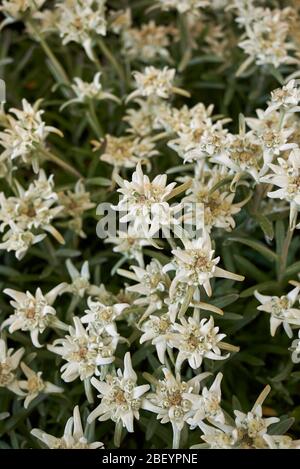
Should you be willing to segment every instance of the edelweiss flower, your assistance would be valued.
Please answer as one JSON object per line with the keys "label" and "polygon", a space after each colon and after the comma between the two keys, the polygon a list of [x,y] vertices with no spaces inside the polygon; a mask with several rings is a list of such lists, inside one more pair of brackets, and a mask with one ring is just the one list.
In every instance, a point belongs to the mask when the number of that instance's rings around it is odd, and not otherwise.
{"label": "edelweiss flower", "polygon": [[94,77],[92,83],[84,81],[81,78],[77,77],[73,78],[74,83],[71,87],[75,94],[76,98],[66,101],[62,107],[60,108],[61,110],[65,108],[70,104],[78,102],[83,103],[90,100],[103,100],[107,99],[112,100],[120,104],[120,100],[115,96],[109,92],[104,91],[100,82],[101,77],[102,73],[98,72]]}
{"label": "edelweiss flower", "polygon": [[215,277],[220,277],[238,281],[243,281],[244,277],[227,271],[216,266],[220,262],[220,257],[214,258],[214,250],[212,250],[211,241],[210,237],[207,232],[204,232],[203,236],[193,240],[183,239],[184,249],[179,248],[171,251],[174,257],[172,262],[164,266],[164,271],[175,270],[176,274],[172,282],[172,285],[177,284],[179,282],[186,283],[194,289],[198,291],[200,286],[203,286],[208,296],[211,296],[212,292],[210,280]]}
{"label": "edelweiss flower", "polygon": [[235,410],[234,413],[236,417],[235,422],[238,434],[239,446],[240,447],[245,449],[252,445],[257,448],[264,447],[267,440],[267,435],[268,427],[273,424],[278,422],[280,420],[276,417],[264,418],[262,416],[262,409],[261,405],[256,405],[251,411],[246,414],[242,412]]}
{"label": "edelweiss flower", "polygon": [[128,287],[127,288],[128,291],[138,293],[141,297],[134,301],[135,304],[141,306],[147,306],[147,308],[141,320],[142,320],[151,314],[156,310],[160,310],[163,305],[163,300],[170,284],[170,278],[163,272],[163,268],[157,259],[152,259],[152,261],[144,268],[132,265],[131,267],[134,272],[134,274],[128,271],[122,269],[118,269],[118,273],[126,277],[138,282],[138,284]]}
{"label": "edelweiss flower", "polygon": [[289,350],[292,351],[292,359],[293,363],[299,363],[300,361],[300,329],[298,332],[298,338],[293,341],[291,346]]}
{"label": "edelweiss flower", "polygon": [[129,8],[125,8],[127,9],[113,10],[109,10],[109,27],[112,32],[116,34],[119,34],[131,27],[132,23],[131,9]]}
{"label": "edelweiss flower", "polygon": [[[200,421],[199,426],[205,434],[201,438],[210,445],[211,448],[221,448],[260,449],[273,448],[280,445],[280,442],[284,443],[285,437],[268,435],[268,427],[280,420],[274,417],[266,418],[262,418],[262,404],[270,391],[270,386],[266,386],[256,401],[251,411],[247,413],[235,410],[235,426],[219,423],[217,424],[218,430],[211,427]],[[198,445],[192,448],[196,448],[202,445]]]}
{"label": "edelweiss flower", "polygon": [[240,23],[245,23],[245,33],[246,39],[240,42],[239,45],[249,57],[243,62],[238,71],[238,75],[242,73],[254,60],[257,65],[272,65],[276,68],[283,64],[290,64],[297,63],[297,59],[293,58],[289,53],[295,49],[295,45],[291,41],[288,34],[289,28],[287,20],[288,8],[282,9],[256,8],[251,5],[247,6],[248,8],[244,9],[244,18],[242,13],[237,20]]}
{"label": "edelweiss flower", "polygon": [[91,382],[100,393],[101,403],[92,412],[88,418],[88,422],[90,423],[99,417],[99,421],[104,421],[110,419],[118,425],[122,424],[126,428],[128,432],[134,432],[133,424],[134,418],[139,419],[139,409],[144,408],[144,399],[142,396],[149,390],[150,386],[146,385],[136,386],[137,382],[137,376],[132,367],[130,354],[128,351],[124,357],[124,373],[119,368],[115,377],[111,375],[107,375],[105,381],[99,381],[92,377]]}
{"label": "edelweiss flower", "polygon": [[263,172],[264,164],[271,160],[264,162],[264,158],[263,147],[255,134],[251,131],[246,133],[242,132],[236,135],[228,134],[226,149],[218,155],[214,156],[211,161],[225,166],[235,173],[239,174],[243,172],[247,172],[257,181],[261,172]]}
{"label": "edelweiss flower", "polygon": [[139,107],[138,109],[134,108],[134,109],[131,108],[126,110],[126,114],[123,120],[127,122],[130,126],[127,130],[127,132],[135,136],[142,137],[148,137],[152,134],[153,130],[158,130],[162,128],[162,126],[160,123],[160,118],[165,110],[166,107],[169,107],[169,104],[164,101],[153,101],[150,97],[145,100],[137,98],[136,97],[135,102]]}
{"label": "edelweiss flower", "polygon": [[44,381],[41,377],[43,372],[35,372],[31,369],[23,362],[21,362],[21,368],[27,379],[28,380],[20,380],[19,383],[20,388],[24,390],[26,393],[24,404],[25,409],[27,409],[29,405],[36,397],[42,393],[46,394],[59,393],[63,392],[64,389],[53,384],[47,381]]}
{"label": "edelweiss flower", "polygon": [[18,366],[23,355],[26,349],[22,348],[18,349],[15,353],[13,348],[7,349],[7,343],[2,339],[0,339],[0,388],[6,388],[19,396],[23,396],[24,394],[20,387],[19,382],[16,375]]}
{"label": "edelweiss flower", "polygon": [[52,205],[57,204],[57,195],[53,190],[54,186],[53,175],[47,179],[46,175],[42,169],[39,173],[39,177],[30,184],[26,191],[16,181],[16,187],[18,192],[18,196],[5,197],[4,193],[0,193],[0,231],[3,233],[8,226],[10,228],[5,233],[3,237],[3,242],[0,246],[0,249],[15,250],[18,260],[23,257],[30,246],[42,240],[47,235],[43,234],[35,234],[35,230],[42,230],[51,234],[59,243],[64,244],[64,239],[52,224],[53,221],[64,207]]}
{"label": "edelweiss flower", "polygon": [[204,104],[200,102],[191,108],[186,105],[183,106],[178,109],[167,103],[163,102],[161,107],[162,111],[158,117],[162,127],[169,133],[186,134],[190,133],[190,136],[193,141],[198,143],[203,131],[203,126],[207,126],[212,124],[211,118],[214,106],[210,105],[206,108]]}
{"label": "edelweiss flower", "polygon": [[199,15],[199,9],[205,7],[209,5],[209,2],[206,0],[158,0],[159,3],[156,5],[159,6],[163,10],[167,11],[171,9],[175,9],[180,13],[190,13],[195,15]]}
{"label": "edelweiss flower", "polygon": [[85,380],[93,375],[99,375],[98,366],[112,363],[114,360],[114,355],[119,339],[119,334],[110,335],[104,332],[101,334],[86,330],[82,324],[79,317],[73,317],[74,327],[69,326],[69,334],[64,338],[56,339],[52,345],[47,345],[48,350],[61,356],[67,363],[61,367],[62,375],[62,379],[66,382],[71,382],[78,378]]}
{"label": "edelweiss flower", "polygon": [[109,334],[114,335],[118,332],[115,324],[115,320],[122,314],[123,310],[129,306],[128,304],[124,303],[118,303],[111,305],[107,305],[103,304],[99,301],[94,301],[90,296],[87,301],[89,309],[85,310],[85,315],[81,319],[82,324],[88,324],[88,330],[89,326],[96,331],[102,332],[104,330]]}
{"label": "edelweiss flower", "polygon": [[194,416],[188,422],[191,426],[191,428],[195,428],[201,422],[205,419],[209,421],[218,425],[218,423],[225,424],[225,418],[224,413],[220,406],[221,400],[221,381],[223,377],[223,373],[218,373],[214,381],[209,389],[206,387],[203,388],[201,395],[197,396],[193,394],[187,394],[186,398],[190,400],[195,408],[196,412]]}
{"label": "edelweiss flower", "polygon": [[233,203],[235,196],[235,192],[230,192],[222,187],[221,189],[212,191],[212,188],[228,175],[221,172],[218,167],[215,167],[211,170],[203,171],[200,180],[196,179],[193,179],[192,186],[187,191],[187,196],[181,201],[184,203],[191,203],[191,210],[193,218],[196,219],[196,204],[203,204],[204,216],[204,226],[209,233],[214,228],[222,228],[228,231],[232,230],[235,226],[234,215],[240,212],[243,202],[237,203]]}
{"label": "edelweiss flower", "polygon": [[191,402],[190,397],[191,394],[198,395],[200,388],[200,382],[210,374],[208,373],[203,373],[198,375],[186,382],[181,380],[178,374],[175,378],[172,374],[166,367],[163,369],[164,379],[156,382],[155,387],[155,392],[148,394],[144,407],[145,409],[158,414],[157,417],[161,422],[163,424],[170,422],[172,424],[173,434],[173,448],[175,449],[179,447],[180,439],[180,435],[185,423],[194,416],[195,411]]}
{"label": "edelweiss flower", "polygon": [[114,167],[114,171],[112,177],[113,181],[115,178],[115,174],[119,174],[120,168],[135,168],[138,162],[149,165],[149,158],[150,158],[158,154],[158,152],[155,148],[155,144],[148,138],[134,138],[126,136],[117,137],[107,134],[104,139],[99,141],[99,144],[105,144],[104,151],[100,157],[100,161],[104,161]]}
{"label": "edelweiss flower", "polygon": [[[222,430],[218,428],[215,428],[201,421],[199,425],[204,434],[200,437],[205,442],[210,449],[230,449],[234,448],[234,446],[237,440],[237,431],[228,425],[222,425]],[[195,445],[190,448],[195,449],[201,448],[205,445],[200,444],[199,445]]]}
{"label": "edelweiss flower", "polygon": [[149,239],[145,239],[141,238],[139,234],[136,233],[132,225],[129,225],[127,231],[117,231],[118,236],[114,237],[115,236],[108,237],[105,241],[105,243],[110,243],[115,244],[113,251],[117,253],[121,253],[126,259],[131,260],[135,260],[142,269],[144,266],[143,247],[148,246],[154,246],[153,240]]}
{"label": "edelweiss flower", "polygon": [[168,99],[173,92],[190,98],[190,94],[186,91],[173,86],[176,70],[165,67],[163,69],[159,69],[152,66],[149,66],[145,68],[143,73],[136,71],[132,73],[136,82],[136,90],[127,97],[127,102],[139,96],[148,97],[155,99]]}
{"label": "edelweiss flower", "polygon": [[9,326],[9,332],[12,333],[18,330],[26,331],[30,331],[30,335],[32,342],[35,347],[42,347],[38,339],[39,334],[44,332],[48,327],[68,330],[68,326],[59,320],[56,316],[56,310],[52,305],[59,294],[61,294],[66,284],[62,283],[55,287],[51,291],[44,295],[39,287],[34,295],[28,291],[25,293],[10,289],[5,289],[4,293],[10,296],[14,301],[9,302],[16,312],[3,322],[1,328]]}
{"label": "edelweiss flower", "polygon": [[270,326],[271,336],[274,336],[278,327],[282,324],[287,335],[290,339],[293,335],[292,330],[290,325],[294,325],[300,327],[300,309],[293,308],[294,304],[298,298],[300,289],[299,287],[296,287],[287,294],[287,295],[279,297],[275,296],[266,296],[259,293],[256,290],[254,294],[261,304],[257,309],[261,311],[265,311],[271,315],[270,320]]}
{"label": "edelweiss flower", "polygon": [[44,443],[48,448],[53,449],[92,449],[103,448],[103,442],[97,442],[89,443],[84,435],[78,406],[76,406],[73,411],[73,416],[67,422],[65,428],[64,435],[60,438],[55,437],[39,429],[33,429],[30,433]]}
{"label": "edelweiss flower", "polygon": [[271,100],[266,112],[270,113],[276,110],[280,109],[285,112],[289,112],[291,113],[300,111],[298,104],[300,100],[300,91],[295,80],[290,80],[286,85],[271,92]]}
{"label": "edelweiss flower", "polygon": [[0,7],[0,11],[2,11],[7,18],[2,22],[1,27],[2,29],[6,25],[13,22],[13,21],[21,19],[23,16],[29,12],[32,14],[37,10],[42,7],[46,0],[2,0],[2,4]]}
{"label": "edelweiss flower", "polygon": [[79,296],[81,299],[86,294],[93,296],[97,295],[100,291],[100,288],[90,283],[90,275],[88,261],[85,261],[82,265],[80,273],[69,258],[66,262],[66,266],[69,274],[72,280],[72,284],[65,284],[63,292],[69,292],[76,296]]}
{"label": "edelweiss flower", "polygon": [[[212,54],[218,58],[226,67],[232,64],[232,50],[236,49],[237,43],[237,38],[233,35],[231,30],[227,26],[226,24],[216,24],[212,23],[211,25],[208,25],[208,30],[206,36],[204,37],[205,47],[203,47],[203,51],[208,54]],[[225,7],[221,6],[221,1],[227,4],[227,0],[221,0],[220,3],[219,9],[224,8]],[[212,8],[217,8],[219,7],[212,5]]]}
{"label": "edelweiss flower", "polygon": [[270,169],[273,171],[273,174],[268,174],[261,178],[261,182],[270,183],[280,188],[276,190],[268,193],[268,197],[275,198],[288,201],[290,204],[290,226],[294,227],[296,223],[297,213],[300,207],[300,150],[296,149],[291,151],[287,160],[278,157],[277,164],[269,164]]}
{"label": "edelweiss flower", "polygon": [[[31,164],[35,173],[39,172],[39,165],[46,147],[46,140],[50,132],[63,136],[61,132],[54,127],[46,125],[42,118],[44,111],[38,109],[42,100],[38,100],[32,107],[24,98],[22,101],[23,110],[12,108],[9,110],[10,114],[5,115],[5,127],[4,131],[0,132],[0,144],[4,149],[1,155],[1,160],[8,160],[13,163],[15,159],[19,159],[26,164]],[[11,114],[16,116],[15,118]]]}
{"label": "edelweiss flower", "polygon": [[142,24],[140,29],[136,28],[129,28],[124,30],[122,38],[123,40],[123,49],[122,51],[124,55],[132,60],[136,59],[141,60],[147,63],[159,58],[161,58],[170,61],[170,55],[167,47],[171,45],[170,37],[178,36],[178,31],[175,27],[162,25],[156,25],[153,20],[146,24]]}
{"label": "edelweiss flower", "polygon": [[162,364],[165,364],[165,353],[168,345],[172,336],[172,325],[169,314],[165,314],[158,316],[150,315],[149,320],[143,322],[140,328],[143,332],[143,333],[140,339],[141,344],[147,341],[151,341],[151,344],[155,346],[156,350],[159,360]]}
{"label": "edelweiss flower", "polygon": [[[270,128],[264,130],[263,125],[257,132],[257,136],[259,141],[263,148],[263,156],[265,165],[271,163],[274,157],[279,155],[283,152],[287,150],[291,150],[298,147],[296,143],[289,143],[290,140],[295,131],[295,126],[290,124],[289,128],[283,126],[284,118],[283,119],[282,124],[280,128],[279,128],[274,125]],[[260,172],[260,176],[265,174],[267,167],[265,166]],[[267,113],[267,110],[264,112]]]}
{"label": "edelweiss flower", "polygon": [[57,26],[63,45],[73,41],[81,44],[85,50],[88,57],[92,60],[94,60],[94,55],[92,49],[94,40],[98,35],[103,36],[107,35],[106,34],[105,4],[106,0],[66,0],[58,2],[57,7],[60,13],[60,16],[57,22]]}
{"label": "edelweiss flower", "polygon": [[[194,295],[190,295],[189,286],[186,282],[172,282],[169,289],[169,297],[165,299],[165,302],[168,307],[168,312],[170,316],[170,320],[174,323],[176,319],[176,316],[180,314],[181,312],[183,316],[187,308],[190,304],[190,301]],[[180,310],[184,307],[184,311]],[[187,307],[185,308],[186,303]]]}
{"label": "edelweiss flower", "polygon": [[142,238],[150,238],[159,232],[160,228],[169,230],[170,228],[174,229],[179,222],[174,215],[182,208],[179,204],[175,207],[170,207],[168,200],[173,197],[173,190],[177,183],[171,183],[167,185],[167,175],[158,175],[151,182],[148,176],[143,174],[142,168],[139,162],[134,173],[133,173],[131,182],[123,179],[117,175],[115,177],[116,181],[121,188],[117,191],[122,194],[122,198],[114,208],[118,211],[125,213],[120,219],[121,222],[131,222],[136,233],[140,233]]}
{"label": "edelweiss flower", "polygon": [[178,349],[178,353],[176,361],[176,369],[180,370],[182,364],[186,359],[191,367],[191,368],[196,369],[200,367],[204,358],[215,360],[222,360],[229,357],[229,353],[223,357],[221,354],[221,349],[233,351],[238,351],[239,349],[221,341],[227,335],[219,333],[219,327],[214,327],[214,321],[211,315],[209,319],[204,318],[200,321],[195,314],[195,317],[189,317],[188,320],[181,318],[181,324],[175,323],[173,325],[173,329],[175,333],[171,337],[169,343],[170,347]]}
{"label": "edelweiss flower", "polygon": [[83,220],[83,216],[84,212],[89,210],[95,207],[95,203],[91,202],[90,193],[85,190],[84,183],[80,180],[76,183],[74,191],[58,192],[58,201],[59,205],[63,207],[63,210],[61,211],[59,216],[64,217],[71,217],[71,220],[67,222],[67,226],[74,231],[83,238],[87,237],[86,236],[82,228]]}
{"label": "edelweiss flower", "polygon": [[[35,11],[32,15],[32,17],[37,24],[38,30],[44,35],[52,34],[57,32],[57,22],[59,18],[60,14],[58,9],[48,9],[46,8],[40,11]],[[26,23],[26,28],[33,38],[36,38],[36,32],[29,23]]]}
{"label": "edelweiss flower", "polygon": [[2,241],[3,241],[0,245],[0,249],[5,250],[8,252],[15,251],[16,259],[20,260],[24,257],[29,248],[33,245],[38,243],[43,240],[46,236],[46,234],[34,235],[29,231],[25,231],[16,227],[18,226],[10,222],[10,229],[3,236]]}
{"label": "edelweiss flower", "polygon": [[159,120],[167,131],[172,132],[176,132],[177,137],[168,142],[168,146],[178,153],[178,155],[186,161],[196,161],[216,155],[223,154],[228,146],[228,130],[223,128],[224,124],[230,121],[228,118],[221,119],[212,117],[214,105],[210,105],[206,108],[201,102],[189,109],[185,106],[178,110],[172,108],[159,117]]}

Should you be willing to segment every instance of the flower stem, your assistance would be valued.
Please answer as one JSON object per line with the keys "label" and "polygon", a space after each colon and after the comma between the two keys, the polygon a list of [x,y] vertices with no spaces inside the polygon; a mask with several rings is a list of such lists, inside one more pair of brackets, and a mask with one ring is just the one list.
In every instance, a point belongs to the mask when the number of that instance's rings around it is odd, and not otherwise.
{"label": "flower stem", "polygon": [[74,168],[66,162],[46,149],[42,149],[41,152],[45,157],[48,161],[51,161],[59,166],[71,174],[77,177],[78,178],[82,179],[83,176]]}
{"label": "flower stem", "polygon": [[294,230],[289,227],[283,244],[282,251],[279,261],[279,269],[278,280],[281,282],[284,276],[286,269],[287,263],[287,259],[289,251],[290,244],[293,236]]}
{"label": "flower stem", "polygon": [[172,449],[179,449],[180,445],[180,440],[181,432],[177,427],[173,426],[173,442]]}
{"label": "flower stem", "polygon": [[108,48],[102,39],[98,38],[98,43],[99,47],[104,55],[108,60],[117,73],[121,81],[124,83],[126,82],[126,77],[124,72],[122,68],[114,56]]}
{"label": "flower stem", "polygon": [[188,64],[192,56],[192,39],[189,26],[188,24],[187,17],[185,14],[181,14],[183,15],[180,15],[181,37],[182,53],[183,54],[178,68],[179,72],[180,72],[184,71]]}
{"label": "flower stem", "polygon": [[29,21],[30,26],[36,35],[45,53],[49,59],[56,73],[56,77],[58,81],[68,85],[70,84],[70,81],[65,71],[60,63],[51,50],[46,41],[42,35],[36,27],[32,21]]}
{"label": "flower stem", "polygon": [[120,419],[116,424],[115,428],[114,439],[114,445],[118,448],[119,448],[121,443],[122,429],[122,422]]}
{"label": "flower stem", "polygon": [[102,137],[104,136],[104,132],[100,123],[97,117],[95,110],[94,102],[91,100],[89,100],[88,110],[87,114],[88,120],[91,126],[97,137]]}

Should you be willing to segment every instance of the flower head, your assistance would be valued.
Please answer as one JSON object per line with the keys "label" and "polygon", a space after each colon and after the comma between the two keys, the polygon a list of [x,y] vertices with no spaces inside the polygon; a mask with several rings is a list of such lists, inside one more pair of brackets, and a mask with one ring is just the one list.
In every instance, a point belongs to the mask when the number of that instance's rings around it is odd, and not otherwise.
{"label": "flower head", "polygon": [[163,369],[164,379],[157,381],[155,387],[155,392],[149,393],[145,404],[145,409],[158,414],[157,417],[161,422],[163,424],[170,422],[172,424],[173,432],[173,448],[178,448],[180,435],[185,423],[194,416],[195,412],[190,399],[190,395],[198,395],[200,388],[200,382],[210,373],[203,373],[196,376],[188,381],[182,381],[179,375],[175,377],[166,367]]}
{"label": "flower head", "polygon": [[44,295],[39,287],[33,296],[29,291],[25,293],[11,289],[5,289],[4,293],[8,295],[12,298],[11,305],[15,311],[10,317],[3,322],[1,328],[9,326],[9,332],[12,333],[18,330],[29,331],[32,342],[35,347],[41,347],[38,338],[39,334],[44,332],[49,327],[66,330],[69,328],[57,318],[55,308],[52,306],[56,298],[62,291],[66,284],[62,283],[55,287],[51,291]]}
{"label": "flower head", "polygon": [[64,435],[61,438],[55,437],[39,429],[32,429],[31,434],[37,438],[50,449],[92,449],[103,448],[103,442],[89,442],[84,435],[83,429],[80,416],[79,408],[80,407],[76,406],[73,411],[73,417],[69,418],[65,427]]}
{"label": "flower head", "polygon": [[11,391],[20,396],[23,396],[24,394],[20,387],[20,385],[17,376],[17,372],[19,365],[21,359],[26,349],[22,348],[18,349],[15,353],[13,348],[7,349],[7,345],[4,339],[0,339],[0,388],[6,388]]}
{"label": "flower head", "polygon": [[92,49],[94,40],[98,35],[102,36],[106,35],[105,0],[69,0],[65,1],[60,1],[57,5],[60,15],[57,22],[57,29],[64,45],[70,42],[75,42],[82,45],[88,57],[92,60],[94,60],[94,55]]}
{"label": "flower head", "polygon": [[134,418],[139,419],[139,409],[143,407],[143,395],[149,390],[149,385],[145,385],[137,386],[137,376],[132,367],[130,353],[126,352],[124,359],[124,372],[118,369],[116,377],[107,374],[105,381],[99,381],[93,377],[91,383],[100,392],[101,403],[92,412],[87,419],[89,423],[99,417],[100,422],[110,419],[118,424],[120,421],[128,432],[134,432],[133,425]]}
{"label": "flower head", "polygon": [[274,111],[279,109],[285,112],[296,112],[300,110],[298,106],[300,99],[300,91],[295,80],[290,80],[288,83],[280,88],[278,88],[271,92],[271,100],[269,105],[267,109],[267,113],[270,113]]}
{"label": "flower head", "polygon": [[76,296],[82,297],[86,294],[91,295],[97,295],[100,291],[99,287],[95,286],[90,283],[90,275],[88,261],[86,261],[83,263],[80,271],[76,268],[69,258],[66,262],[66,266],[69,274],[71,278],[72,282],[71,284],[65,284],[64,292],[69,292]]}
{"label": "flower head", "polygon": [[167,184],[167,175],[158,175],[151,182],[148,176],[144,174],[140,163],[138,163],[135,171],[132,176],[132,181],[128,181],[116,176],[116,180],[120,187],[117,191],[123,195],[115,209],[126,214],[119,220],[122,222],[131,222],[136,233],[140,233],[141,238],[151,238],[158,232],[160,228],[169,228],[178,224],[175,215],[176,211],[181,206],[173,207],[169,206],[168,199],[172,197],[172,192],[177,183]]}
{"label": "flower head", "polygon": [[4,193],[0,193],[0,232],[5,232],[3,236],[3,241],[0,245],[0,249],[15,250],[17,259],[21,259],[24,256],[31,245],[40,242],[46,235],[48,231],[59,243],[64,244],[64,239],[53,225],[53,221],[58,217],[63,208],[57,204],[57,195],[54,189],[53,175],[47,178],[45,172],[41,170],[37,179],[32,182],[26,190],[17,182],[17,189],[18,195],[14,196],[6,197]]}
{"label": "flower head", "polygon": [[125,303],[119,303],[108,305],[103,304],[99,301],[94,301],[90,296],[87,301],[89,309],[85,310],[85,315],[81,319],[82,323],[92,327],[95,331],[96,330],[100,332],[104,330],[113,336],[117,331],[115,321],[129,305]]}
{"label": "flower head", "polygon": [[288,159],[278,158],[277,164],[269,164],[270,169],[274,172],[262,177],[260,182],[271,183],[279,188],[268,193],[268,197],[275,198],[288,201],[290,204],[290,223],[291,227],[294,227],[296,223],[297,213],[300,206],[300,149],[295,149],[290,152]]}
{"label": "flower head", "polygon": [[21,368],[27,379],[19,381],[20,388],[26,392],[26,398],[25,396],[24,406],[26,410],[29,405],[36,397],[42,393],[46,394],[59,393],[64,392],[63,388],[57,386],[49,382],[42,379],[42,372],[35,372],[31,369],[23,362],[21,362]]}
{"label": "flower head", "polygon": [[270,314],[270,325],[271,335],[274,336],[278,327],[282,324],[287,335],[291,338],[293,334],[292,332],[291,325],[300,327],[300,309],[295,308],[293,307],[299,295],[300,288],[298,286],[292,290],[286,295],[280,297],[276,296],[266,296],[261,294],[256,291],[254,296],[260,301],[261,305],[257,309],[261,311],[264,311]]}
{"label": "flower head", "polygon": [[197,15],[199,15],[199,9],[205,7],[209,5],[209,2],[206,0],[158,0],[158,4],[157,4],[162,10],[166,10],[167,11],[171,9],[175,9],[180,13],[187,13]]}
{"label": "flower head", "polygon": [[42,118],[44,111],[39,108],[41,100],[37,101],[33,106],[23,98],[22,103],[23,109],[10,108],[10,114],[5,115],[5,129],[0,134],[0,144],[4,149],[1,155],[1,160],[8,160],[10,164],[19,161],[27,165],[31,165],[35,173],[38,173],[40,162],[43,156],[43,152],[46,148],[46,142],[47,138],[50,133],[55,133],[62,136],[62,133],[54,127],[46,125]]}
{"label": "flower head", "polygon": [[42,7],[46,0],[2,0],[2,4],[0,7],[0,11],[2,11],[7,18],[2,24],[2,28],[6,24],[13,22],[15,20],[20,20],[23,16],[29,12],[32,14],[37,10]]}
{"label": "flower head", "polygon": [[293,363],[299,363],[300,361],[300,329],[298,332],[298,338],[293,341],[291,346],[290,348],[291,353],[292,351],[292,356],[291,356]]}
{"label": "flower head", "polygon": [[187,321],[184,317],[181,320],[181,324],[173,323],[173,329],[176,333],[171,336],[170,343],[170,347],[178,349],[178,353],[176,361],[176,368],[180,370],[182,363],[187,360],[192,369],[198,369],[201,365],[204,358],[215,360],[222,360],[228,358],[229,354],[222,356],[221,351],[223,345],[222,341],[227,335],[219,333],[219,328],[213,325],[215,324],[212,316],[208,319],[204,318],[200,321],[195,318],[189,317]]}
{"label": "flower head", "polygon": [[92,100],[104,100],[106,99],[114,101],[119,104],[120,100],[115,96],[109,92],[103,90],[102,85],[100,81],[101,77],[101,71],[95,74],[92,82],[87,82],[78,77],[74,77],[71,87],[76,97],[72,99],[65,102],[61,109],[61,110],[65,108],[70,104],[78,102],[81,103],[88,102]]}
{"label": "flower head", "polygon": [[177,93],[189,97],[189,93],[185,91],[175,87],[173,83],[174,82],[176,70],[165,67],[163,69],[159,69],[152,66],[149,66],[145,68],[144,72],[140,72],[136,71],[133,73],[136,84],[136,90],[128,96],[127,101],[128,101],[139,96],[148,97],[155,99],[168,99],[173,93]]}
{"label": "flower head", "polygon": [[89,378],[95,374],[98,375],[100,374],[98,367],[102,365],[109,364],[114,361],[114,355],[119,339],[119,334],[110,335],[104,331],[100,334],[90,330],[86,330],[82,324],[79,317],[73,317],[74,325],[69,327],[69,334],[63,338],[55,340],[53,344],[47,346],[48,350],[61,356],[67,363],[61,367],[62,375],[62,379],[66,382],[71,382],[79,377],[82,380]]}
{"label": "flower head", "polygon": [[201,286],[203,286],[208,296],[211,296],[212,292],[210,280],[215,277],[222,277],[238,281],[242,281],[244,277],[227,271],[218,267],[217,265],[220,261],[220,257],[214,257],[214,250],[212,249],[210,236],[204,231],[203,236],[193,240],[183,239],[184,248],[177,248],[172,251],[174,257],[171,263],[166,265],[164,268],[165,271],[170,270],[175,270],[176,272],[175,278],[173,279],[172,284],[177,284],[178,282],[187,283],[188,285],[197,289]]}

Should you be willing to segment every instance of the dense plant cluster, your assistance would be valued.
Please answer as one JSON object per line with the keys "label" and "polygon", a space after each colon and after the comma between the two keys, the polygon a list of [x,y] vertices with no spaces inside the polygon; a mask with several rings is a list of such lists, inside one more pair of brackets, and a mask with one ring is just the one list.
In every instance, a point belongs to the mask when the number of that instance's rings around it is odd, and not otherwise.
{"label": "dense plant cluster", "polygon": [[0,329],[0,448],[7,448],[261,448],[300,448],[300,235],[300,82],[300,4],[298,0],[56,0],[1,0],[0,76],[6,83],[6,102],[2,102],[0,116]]}

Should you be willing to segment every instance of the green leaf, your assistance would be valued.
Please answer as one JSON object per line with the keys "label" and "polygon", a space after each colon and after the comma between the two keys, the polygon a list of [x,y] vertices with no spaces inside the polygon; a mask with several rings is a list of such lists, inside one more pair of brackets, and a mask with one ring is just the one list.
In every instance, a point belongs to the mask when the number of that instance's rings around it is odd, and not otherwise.
{"label": "green leaf", "polygon": [[170,262],[170,258],[166,256],[166,255],[159,251],[155,251],[151,249],[146,248],[145,250],[144,248],[144,254],[156,259],[163,265],[164,265]]}
{"label": "green leaf", "polygon": [[278,283],[279,282],[270,280],[270,281],[263,282],[255,285],[241,292],[240,295],[241,298],[246,298],[254,295],[255,290],[257,290],[260,292],[266,291],[270,291],[273,292],[278,291]]}
{"label": "green leaf", "polygon": [[2,275],[8,277],[13,277],[20,276],[21,274],[21,273],[14,269],[8,266],[6,266],[2,265],[1,267],[0,265],[0,275]]}
{"label": "green leaf", "polygon": [[272,262],[275,262],[278,258],[278,256],[272,251],[259,241],[258,241],[251,239],[239,237],[229,237],[226,241],[233,242],[237,242],[245,245],[255,250],[261,254],[261,255],[267,259]]}
{"label": "green leaf", "polygon": [[231,294],[223,296],[222,297],[211,300],[211,304],[218,307],[219,308],[223,308],[235,302],[239,297],[239,295],[237,294]]}
{"label": "green leaf", "polygon": [[274,238],[274,234],[273,223],[265,216],[261,214],[257,214],[257,212],[254,216],[255,220],[256,218],[262,230],[267,238],[271,240]]}
{"label": "green leaf", "polygon": [[108,179],[103,177],[93,177],[95,178],[90,178],[85,180],[85,185],[90,185],[107,187],[111,186],[112,182]]}
{"label": "green leaf", "polygon": [[281,86],[283,86],[285,81],[283,76],[279,71],[279,70],[272,65],[269,65],[269,70],[271,74],[278,82]]}
{"label": "green leaf", "polygon": [[62,248],[58,250],[57,249],[56,254],[58,257],[73,258],[81,256],[81,252],[79,250]]}
{"label": "green leaf", "polygon": [[282,435],[286,433],[291,427],[294,424],[295,420],[294,418],[290,417],[291,418],[281,417],[280,421],[277,423],[271,425],[268,429],[268,433],[271,435]]}
{"label": "green leaf", "polygon": [[241,404],[238,398],[234,395],[232,397],[232,407],[234,410],[243,411],[242,405]]}
{"label": "green leaf", "polygon": [[210,189],[209,193],[211,194],[215,191],[226,185],[230,184],[233,178],[232,176],[227,176],[229,177],[224,178],[217,183]]}
{"label": "green leaf", "polygon": [[236,321],[243,319],[243,316],[239,314],[234,313],[225,311],[223,316],[218,316],[218,321],[225,321],[229,320]]}
{"label": "green leaf", "polygon": [[252,278],[259,282],[262,282],[267,280],[268,278],[267,274],[266,274],[260,270],[251,262],[247,259],[239,255],[235,254],[234,255],[234,259],[239,271],[243,273],[246,277],[247,278]]}
{"label": "green leaf", "polygon": [[285,237],[285,226],[283,221],[281,220],[277,220],[276,223],[275,227],[276,239],[276,251],[278,255],[280,255],[282,251],[284,243]]}
{"label": "green leaf", "polygon": [[240,361],[244,362],[253,366],[264,366],[265,364],[265,362],[261,359],[249,353],[245,352],[240,352],[236,355],[236,359],[239,361]]}
{"label": "green leaf", "polygon": [[297,274],[299,274],[300,272],[300,261],[298,261],[294,263],[287,268],[284,275],[285,278],[289,279]]}

